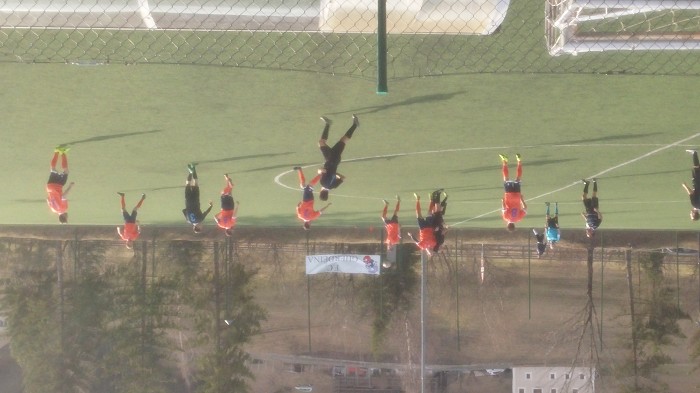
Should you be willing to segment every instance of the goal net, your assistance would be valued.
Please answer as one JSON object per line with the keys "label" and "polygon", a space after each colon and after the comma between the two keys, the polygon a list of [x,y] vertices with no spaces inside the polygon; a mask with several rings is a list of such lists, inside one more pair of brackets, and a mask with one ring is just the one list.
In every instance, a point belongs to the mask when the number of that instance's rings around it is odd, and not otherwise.
{"label": "goal net", "polygon": [[550,55],[573,54],[610,51],[695,50],[700,49],[700,1],[652,0],[547,0],[545,6],[545,26],[546,42]]}

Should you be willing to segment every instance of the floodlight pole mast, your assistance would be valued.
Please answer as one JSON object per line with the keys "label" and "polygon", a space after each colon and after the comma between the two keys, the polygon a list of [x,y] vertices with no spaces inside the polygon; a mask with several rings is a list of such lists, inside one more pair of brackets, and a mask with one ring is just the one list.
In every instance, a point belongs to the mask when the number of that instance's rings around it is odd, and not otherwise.
{"label": "floodlight pole mast", "polygon": [[426,252],[421,250],[421,305],[420,309],[421,319],[421,367],[420,373],[421,387],[421,393],[425,393],[425,298],[426,276]]}
{"label": "floodlight pole mast", "polygon": [[377,95],[385,95],[388,93],[387,70],[387,30],[386,23],[387,19],[386,0],[377,0],[377,92],[376,90]]}

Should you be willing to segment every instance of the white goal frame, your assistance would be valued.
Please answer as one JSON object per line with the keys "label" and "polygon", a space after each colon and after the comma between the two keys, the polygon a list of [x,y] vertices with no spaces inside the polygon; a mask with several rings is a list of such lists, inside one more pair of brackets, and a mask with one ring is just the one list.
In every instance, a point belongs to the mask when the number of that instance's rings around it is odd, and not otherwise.
{"label": "white goal frame", "polygon": [[617,34],[609,33],[579,33],[578,24],[582,22],[612,20],[625,16],[631,16],[651,12],[700,10],[700,1],[686,0],[545,0],[545,36],[548,52],[553,56],[565,54],[576,55],[580,53],[611,51],[686,50],[700,50],[700,27],[696,33],[683,31],[639,33],[622,32]]}

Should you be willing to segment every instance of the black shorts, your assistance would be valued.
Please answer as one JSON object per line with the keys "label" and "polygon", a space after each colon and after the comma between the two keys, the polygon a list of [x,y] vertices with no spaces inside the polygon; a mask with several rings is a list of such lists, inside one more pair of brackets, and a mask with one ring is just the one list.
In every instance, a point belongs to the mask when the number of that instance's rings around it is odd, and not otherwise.
{"label": "black shorts", "polygon": [[47,182],[49,184],[58,184],[62,186],[64,186],[65,185],[67,181],[68,175],[67,173],[59,173],[51,170],[49,178]]}
{"label": "black shorts", "polygon": [[227,194],[223,194],[225,195],[221,195],[221,209],[224,210],[233,210],[234,208],[234,200],[232,196]]}
{"label": "black shorts", "polygon": [[185,199],[188,205],[189,204],[191,203],[194,204],[196,203],[197,206],[199,206],[200,199],[200,195],[199,186],[193,186],[187,185],[185,188]]}
{"label": "black shorts", "polygon": [[434,221],[432,216],[427,216],[429,217],[425,217],[419,218],[417,220],[419,228],[420,229],[429,228],[434,227]]}
{"label": "black shorts", "polygon": [[547,219],[547,223],[546,223],[548,228],[557,228],[558,226],[558,217],[549,217],[551,218]]}
{"label": "black shorts", "polygon": [[399,217],[395,214],[389,219],[383,219],[384,224],[397,223],[397,224],[399,223],[398,218]]}
{"label": "black shorts", "polygon": [[585,207],[587,213],[590,213],[595,211],[593,210],[599,207],[598,203],[598,199],[597,197],[593,197],[591,198],[587,198],[583,199],[583,203]]}
{"label": "black shorts", "polygon": [[339,140],[332,148],[326,145],[320,147],[320,149],[326,162],[328,163],[337,165],[341,160],[341,155],[344,150],[345,146],[345,142]]}
{"label": "black shorts", "polygon": [[303,195],[302,199],[304,202],[312,200],[314,200],[313,188],[310,186],[306,186],[303,191]]}
{"label": "black shorts", "polygon": [[504,188],[505,192],[520,192],[521,190],[521,185],[519,181],[505,181],[504,184]]}
{"label": "black shorts", "polygon": [[130,215],[125,209],[123,212],[123,216],[125,224],[126,223],[136,223],[137,211],[136,209],[133,209]]}

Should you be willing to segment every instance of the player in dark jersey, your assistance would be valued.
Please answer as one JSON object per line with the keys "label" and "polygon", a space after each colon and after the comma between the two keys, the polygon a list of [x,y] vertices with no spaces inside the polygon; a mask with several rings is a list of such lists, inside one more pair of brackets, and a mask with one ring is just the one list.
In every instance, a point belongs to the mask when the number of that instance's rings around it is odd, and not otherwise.
{"label": "player in dark jersey", "polygon": [[207,215],[212,209],[213,204],[210,200],[208,209],[202,213],[200,203],[200,193],[197,173],[196,168],[194,163],[189,163],[188,168],[189,172],[185,188],[185,197],[186,207],[182,211],[182,212],[186,219],[193,226],[193,230],[196,234],[201,232],[201,225]]}
{"label": "player in dark jersey", "polygon": [[598,188],[596,179],[592,179],[593,187],[593,191],[590,198],[588,198],[588,190],[590,181],[583,179],[584,187],[582,196],[582,200],[586,211],[581,214],[586,223],[586,235],[590,238],[594,236],[595,232],[602,222],[603,216],[599,209],[599,201],[597,195],[597,190]]}
{"label": "player in dark jersey", "polygon": [[537,244],[536,245],[537,252],[538,254],[538,258],[539,258],[545,253],[547,246],[547,241],[545,238],[545,233],[539,233],[533,228],[532,230],[535,236]]}
{"label": "player in dark jersey", "polygon": [[700,217],[700,211],[699,213],[700,205],[700,161],[698,158],[698,154],[696,150],[685,150],[693,156],[692,181],[693,188],[691,190],[685,182],[681,184],[689,196],[691,205],[690,217],[692,221],[697,221]]}
{"label": "player in dark jersey", "polygon": [[353,123],[343,136],[332,148],[327,145],[331,120],[322,115],[321,119],[325,124],[319,143],[319,147],[325,160],[324,167],[317,172],[321,175],[320,182],[322,188],[319,194],[319,198],[325,202],[328,198],[329,190],[339,187],[343,182],[345,177],[337,172],[337,168],[341,161],[341,156],[346,144],[351,138],[354,132],[359,125],[359,120],[357,116],[352,114]]}

